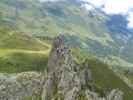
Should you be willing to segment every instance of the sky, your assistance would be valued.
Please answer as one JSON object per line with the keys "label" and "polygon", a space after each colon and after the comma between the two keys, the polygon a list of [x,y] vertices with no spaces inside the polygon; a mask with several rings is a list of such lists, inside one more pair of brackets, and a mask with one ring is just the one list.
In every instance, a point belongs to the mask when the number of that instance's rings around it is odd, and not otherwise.
{"label": "sky", "polygon": [[[96,6],[97,7],[101,8],[102,10],[108,14],[119,14],[128,15],[128,22],[129,20],[128,26],[129,28],[133,28],[133,0],[84,0],[82,1],[87,1]],[[90,9],[92,8],[88,5],[85,5],[87,9],[91,10]]]}
{"label": "sky", "polygon": [[[85,1],[89,2],[95,6],[102,9],[105,13],[110,14],[119,14],[128,15],[128,22],[129,20],[128,26],[129,28],[133,28],[133,0],[82,0],[80,1]],[[92,7],[91,6],[86,4],[87,5],[84,5],[89,11]],[[60,1],[58,0],[39,0],[42,1]]]}

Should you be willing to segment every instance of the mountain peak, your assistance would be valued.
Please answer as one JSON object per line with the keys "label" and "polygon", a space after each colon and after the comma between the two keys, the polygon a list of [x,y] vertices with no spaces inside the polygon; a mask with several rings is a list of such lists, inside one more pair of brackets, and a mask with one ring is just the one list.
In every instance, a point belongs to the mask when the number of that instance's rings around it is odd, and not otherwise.
{"label": "mountain peak", "polygon": [[64,36],[62,35],[58,35],[60,36],[56,37],[53,43],[53,48],[51,51],[49,59],[48,66],[47,78],[44,85],[42,97],[42,100],[53,100],[57,99],[62,100],[81,100],[81,98],[84,100],[106,100],[123,100],[122,97],[123,93],[120,91],[116,89],[112,90],[109,94],[104,97],[100,97],[98,93],[95,92],[90,90],[90,84],[92,79],[91,72],[87,63],[82,68],[78,65],[76,63],[74,60],[69,48],[66,48],[64,44]]}

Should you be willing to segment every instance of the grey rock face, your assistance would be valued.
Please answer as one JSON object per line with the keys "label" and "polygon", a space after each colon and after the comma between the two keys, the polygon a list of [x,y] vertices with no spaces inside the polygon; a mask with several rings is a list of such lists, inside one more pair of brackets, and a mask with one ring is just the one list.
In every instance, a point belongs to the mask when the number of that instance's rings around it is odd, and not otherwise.
{"label": "grey rock face", "polygon": [[[69,49],[69,48],[64,45],[64,37],[65,36],[61,35],[56,38],[53,44],[53,47],[51,51],[48,63],[47,78],[43,89],[42,100],[79,100],[81,91],[84,95],[82,98],[84,99],[82,100],[122,100],[122,92],[117,91],[115,94],[112,90],[110,94],[105,97],[99,97],[99,95],[98,94],[94,92],[89,90],[89,88],[87,88],[88,82],[92,81],[91,72],[87,64],[82,68],[81,69],[79,65],[76,65],[76,64]],[[84,86],[84,90],[83,88]]]}
{"label": "grey rock face", "polygon": [[77,87],[72,88],[70,91],[67,92],[64,98],[64,100],[75,100],[79,90]]}
{"label": "grey rock face", "polygon": [[104,97],[100,97],[99,94],[93,91],[90,91],[90,89],[88,86],[92,79],[91,71],[89,68],[88,64],[84,64],[84,66],[82,67],[76,64],[69,48],[64,45],[64,37],[65,36],[61,35],[57,37],[53,43],[53,48],[52,48],[48,62],[48,68],[46,73],[40,74],[42,73],[32,72],[27,72],[16,74],[12,74],[8,75],[4,74],[0,74],[0,100],[28,100],[24,98],[31,97],[32,100],[39,100],[35,97],[40,95],[42,100],[123,100],[122,96],[123,94],[120,90],[116,89],[112,90],[108,95]]}
{"label": "grey rock face", "polygon": [[41,91],[42,83],[42,78],[41,74],[34,72],[26,72],[24,73],[8,75],[4,74],[0,74],[0,100],[21,100],[26,97],[32,97],[34,95],[39,95],[40,91]]}
{"label": "grey rock face", "polygon": [[122,97],[123,93],[118,89],[114,89],[114,91],[113,89],[107,97],[107,100],[123,100],[123,95]]}

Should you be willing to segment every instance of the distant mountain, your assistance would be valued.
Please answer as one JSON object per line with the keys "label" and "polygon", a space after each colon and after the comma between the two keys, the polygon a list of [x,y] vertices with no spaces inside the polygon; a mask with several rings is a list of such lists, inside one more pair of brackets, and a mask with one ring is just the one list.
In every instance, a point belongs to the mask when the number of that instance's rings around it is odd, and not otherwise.
{"label": "distant mountain", "polygon": [[[94,55],[95,55],[102,60],[109,63],[109,64],[118,65],[125,67],[133,67],[133,55],[132,50],[133,52],[133,47],[130,45],[133,45],[133,31],[126,28],[127,23],[126,16],[118,15],[113,15],[111,16],[106,14],[99,9],[88,3],[86,3],[94,8],[91,10],[86,10],[83,5],[87,2],[83,2],[80,0],[71,0],[51,1],[39,2],[39,0],[1,0],[0,3],[0,25],[5,27],[9,27],[15,30],[36,36],[46,37],[53,37],[57,35],[57,34],[64,33],[66,36],[66,40],[69,40],[68,44],[72,46],[80,48],[85,51]],[[118,62],[113,63],[114,60]],[[122,64],[120,63],[123,62]]]}

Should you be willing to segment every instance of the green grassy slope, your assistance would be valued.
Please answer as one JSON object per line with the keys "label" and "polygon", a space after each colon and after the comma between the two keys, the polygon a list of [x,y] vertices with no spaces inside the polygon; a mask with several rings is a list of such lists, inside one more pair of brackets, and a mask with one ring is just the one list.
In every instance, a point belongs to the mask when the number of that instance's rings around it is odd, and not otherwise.
{"label": "green grassy slope", "polygon": [[13,49],[20,49],[35,50],[44,50],[49,48],[48,46],[43,43],[40,43],[39,40],[38,40],[31,35],[28,35],[24,33],[14,32],[16,31],[6,28],[1,28],[0,31],[0,38],[1,36],[0,41],[0,48],[5,49],[10,49],[8,48]]}
{"label": "green grassy slope", "polygon": [[107,93],[107,91],[111,91],[113,89],[119,89],[124,92],[124,100],[132,100],[133,96],[133,89],[130,88],[117,74],[110,69],[110,66],[98,60],[95,56],[87,54],[77,49],[73,49],[73,54],[77,63],[82,65],[84,68],[84,64],[87,63],[88,63],[88,65],[92,73],[92,85],[96,87],[95,91],[99,92],[100,94],[101,92],[101,96],[105,94],[103,93]]}
{"label": "green grassy slope", "polygon": [[[48,2],[40,3],[39,0],[1,0],[0,3],[0,26],[9,27],[24,33],[36,35],[41,36],[48,36],[53,37],[60,33],[63,33],[70,36],[67,36],[71,39],[74,37],[78,38],[78,41],[72,40],[74,41],[70,41],[70,44],[79,44],[76,42],[81,42],[80,48],[84,48],[85,50],[86,51],[90,53],[90,52],[100,57],[105,58],[103,57],[108,57],[107,54],[109,54],[109,58],[111,56],[115,56],[119,58],[119,50],[123,42],[122,40],[115,38],[115,34],[113,32],[109,31],[109,26],[105,25],[106,21],[110,20],[110,17],[108,16],[95,9],[91,11],[87,11],[83,8],[81,7],[79,3],[76,2],[76,0],[64,0],[60,2]],[[132,55],[130,55],[132,48],[130,47],[126,47],[130,49],[125,51],[131,51],[127,53],[129,54],[123,52],[122,59],[126,60],[126,62],[130,61],[131,64],[132,62]],[[116,33],[121,35],[121,32]],[[75,45],[78,46],[80,45]]]}
{"label": "green grassy slope", "polygon": [[[103,23],[106,18],[105,16],[97,12],[94,12],[94,14],[91,12],[89,13],[80,7],[81,6],[75,3],[77,2],[71,2],[71,0],[67,1],[57,2],[49,2],[39,3],[39,0],[37,3],[37,0],[25,1],[27,0],[21,0],[21,2],[20,2],[17,0],[13,0],[9,1],[7,0],[3,0],[1,1],[0,2],[1,6],[0,7],[1,8],[0,10],[2,18],[1,18],[0,22],[5,24],[0,24],[2,25],[12,27],[26,33],[30,33],[38,35],[53,36],[53,37],[58,34],[62,32],[66,34],[78,35],[78,37],[84,39],[86,36],[86,38],[90,38],[103,44],[105,44],[107,45],[106,41],[111,41],[111,38],[107,38],[110,37],[108,32]],[[6,8],[10,8],[11,9],[6,9]]]}
{"label": "green grassy slope", "polygon": [[133,90],[129,87],[128,87],[126,83],[122,82],[124,81],[122,80],[117,76],[115,74],[112,70],[108,69],[108,66],[105,64],[97,60],[89,60],[88,63],[92,72],[92,76],[94,80],[93,80],[96,86],[97,86],[103,90],[105,91],[118,88],[119,89],[123,91],[124,93],[124,100],[132,100],[133,98]]}
{"label": "green grassy slope", "polygon": [[0,72],[13,73],[17,72],[30,71],[34,70],[37,71],[43,71],[42,68],[44,69],[46,67],[47,63],[47,59],[50,48],[49,44],[45,43],[44,43],[30,35],[25,34],[23,33],[19,33],[9,29],[10,30],[4,28],[0,29],[0,63]]}
{"label": "green grassy slope", "polygon": [[36,71],[43,72],[44,70],[47,66],[47,58],[48,56],[44,54],[38,54],[34,53],[34,54],[15,52],[16,53],[12,53],[2,57],[0,57],[0,72],[5,73],[15,73],[29,71]]}

